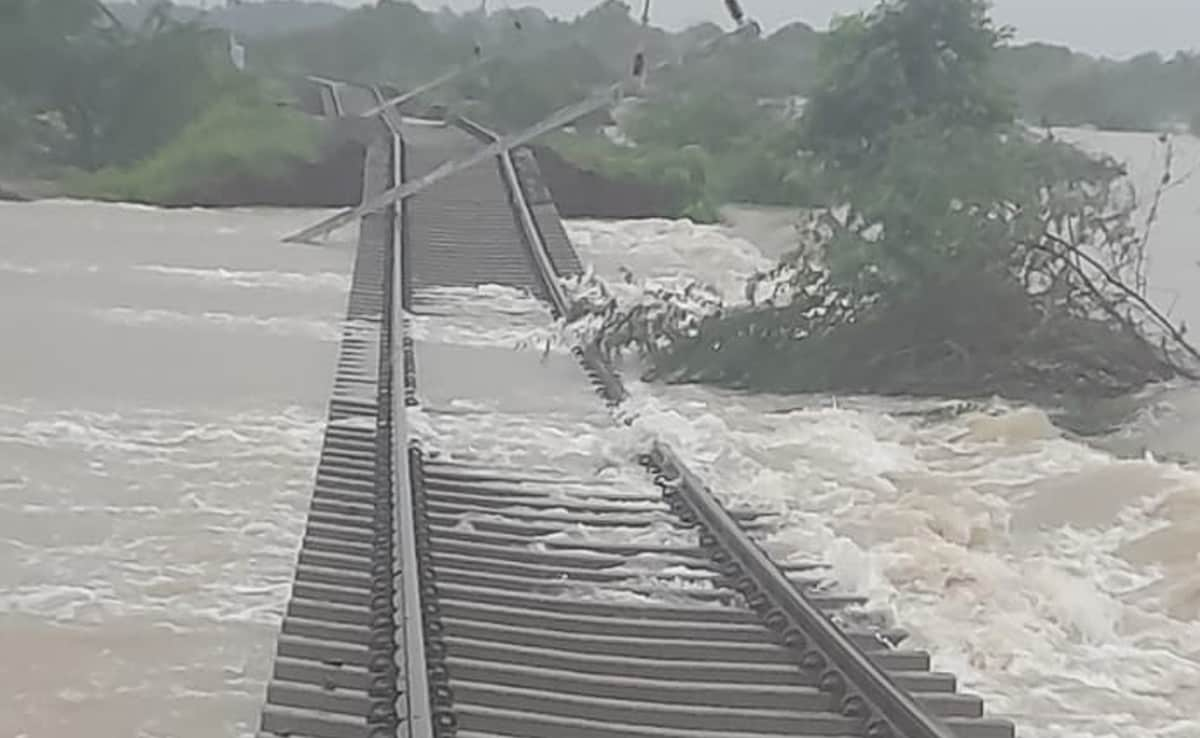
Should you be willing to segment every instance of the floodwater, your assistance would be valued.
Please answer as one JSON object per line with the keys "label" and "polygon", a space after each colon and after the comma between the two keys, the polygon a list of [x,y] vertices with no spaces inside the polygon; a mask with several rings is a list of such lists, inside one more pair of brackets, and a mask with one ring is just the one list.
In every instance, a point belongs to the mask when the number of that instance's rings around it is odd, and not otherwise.
{"label": "floodwater", "polygon": [[[51,738],[81,736],[252,736],[310,487],[352,255],[345,242],[319,248],[282,245],[278,237],[315,217],[313,212],[168,212],[124,206],[52,202],[0,206],[0,490],[0,735]],[[1196,738],[1200,726],[1200,392],[1185,384],[1161,389],[1127,404],[1138,412],[1113,435],[1082,440],[1056,427],[1054,410],[985,403],[961,414],[929,414],[954,402],[851,397],[759,398],[701,388],[633,385],[632,427],[611,424],[551,335],[539,306],[509,289],[487,288],[425,294],[430,315],[413,320],[426,391],[413,426],[433,446],[513,464],[534,463],[607,484],[644,484],[628,461],[655,434],[673,442],[726,500],[774,509],[781,516],[768,544],[779,559],[820,557],[934,653],[936,668],[954,671],[1027,738]],[[569,224],[582,257],[610,280],[623,265],[645,279],[686,273],[713,282],[736,300],[741,279],[786,247],[787,221],[779,212],[736,210],[736,230],[665,221]],[[1200,180],[1181,175],[1200,149],[1188,139],[1175,155],[1183,183],[1168,193],[1152,241],[1151,284],[1181,318],[1199,326]],[[1074,132],[1088,142],[1129,158],[1140,180],[1156,181],[1154,137]],[[454,373],[464,360],[491,369],[487,376]],[[538,373],[537,383],[501,382],[504,373]]]}
{"label": "floodwater", "polygon": [[334,366],[339,319],[344,313],[351,251],[344,245],[321,249],[282,245],[278,237],[314,216],[295,212],[165,212],[126,206],[48,202],[0,206],[0,347],[0,674],[0,736],[35,738],[78,736],[205,738],[252,735],[308,495]]}
{"label": "floodwater", "polygon": [[[1118,432],[1082,440],[1055,426],[1056,409],[1012,406],[997,400],[945,417],[954,400],[911,400],[862,397],[760,397],[702,388],[634,384],[636,427],[672,442],[727,502],[776,510],[781,520],[768,545],[778,559],[825,557],[844,585],[870,596],[875,607],[913,632],[913,643],[931,650],[936,668],[957,672],[965,688],[986,696],[991,713],[1012,718],[1025,738],[1181,737],[1200,734],[1200,387],[1183,383],[1091,409],[1093,426],[1124,419]],[[650,282],[690,275],[720,289],[729,302],[742,299],[739,279],[772,262],[788,245],[787,215],[778,210],[733,208],[726,214],[735,231],[666,221],[573,223],[570,233],[583,258],[615,284],[621,267]],[[1150,234],[1149,286],[1152,299],[1175,320],[1200,326],[1200,140],[1176,138],[1170,179]],[[1147,219],[1166,156],[1166,145],[1151,136],[1062,130],[1058,134],[1127,162]]]}

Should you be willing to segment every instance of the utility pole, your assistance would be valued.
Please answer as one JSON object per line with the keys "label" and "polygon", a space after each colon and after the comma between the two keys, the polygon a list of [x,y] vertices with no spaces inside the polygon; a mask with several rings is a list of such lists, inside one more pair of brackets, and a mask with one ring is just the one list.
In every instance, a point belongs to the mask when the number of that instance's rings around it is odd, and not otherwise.
{"label": "utility pole", "polygon": [[[447,161],[417,180],[401,183],[365,201],[356,207],[347,209],[285,238],[286,242],[309,243],[359,219],[365,215],[418,194],[437,182],[487,159],[507,152],[551,131],[562,127],[597,110],[613,106],[620,100],[630,81],[625,79],[597,91],[584,100],[560,109],[541,121],[518,133],[503,137],[475,151],[461,159]],[[746,37],[758,38],[762,30],[752,21],[740,23],[737,29],[712,39],[681,59],[659,63],[652,71],[660,71],[681,65],[711,51],[724,43]]]}

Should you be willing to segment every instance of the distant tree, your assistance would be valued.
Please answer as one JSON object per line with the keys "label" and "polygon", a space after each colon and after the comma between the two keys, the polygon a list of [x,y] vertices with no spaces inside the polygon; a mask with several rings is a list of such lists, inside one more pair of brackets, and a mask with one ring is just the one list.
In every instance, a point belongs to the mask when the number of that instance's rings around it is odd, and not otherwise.
{"label": "distant tree", "polygon": [[873,154],[893,129],[916,120],[931,119],[943,125],[990,128],[1011,122],[1014,108],[992,72],[991,61],[1008,31],[996,27],[988,15],[989,4],[983,0],[893,0],[881,3],[872,11],[839,18],[820,50],[823,73],[809,99],[805,117],[810,146],[849,163]]}
{"label": "distant tree", "polygon": [[755,108],[754,99],[743,96],[733,89],[724,93],[705,90],[693,92],[684,91],[674,95],[667,95],[643,105],[627,124],[627,133],[640,144],[677,146],[698,145],[712,154],[720,154],[728,150],[765,116]]}
{"label": "distant tree", "polygon": [[1200,88],[1200,59],[1196,54],[1181,52],[1166,60],[1156,53],[1143,54],[1123,62],[1094,58],[1065,48],[1036,44],[1003,49],[997,66],[1001,77],[1016,95],[1022,116],[1031,121],[1045,120],[1056,125],[1093,125],[1110,130],[1155,130],[1189,119],[1195,106],[1196,90]]}
{"label": "distant tree", "polygon": [[407,86],[416,85],[454,64],[470,58],[473,41],[469,39],[451,39],[435,25],[434,17],[410,2],[388,2],[355,9],[330,26],[310,29],[251,43],[249,54],[267,71],[285,74],[322,74],[342,78]]}
{"label": "distant tree", "polygon": [[482,102],[483,117],[498,127],[512,129],[522,127],[538,121],[557,109],[582,99],[598,86],[611,81],[606,69],[591,49],[577,44],[548,51],[534,58],[500,58],[473,78],[464,82],[458,90],[465,96]]}
{"label": "distant tree", "polygon": [[57,0],[53,2],[7,0],[7,22],[0,24],[0,84],[23,101],[30,112],[59,122],[61,139],[55,147],[66,162],[89,169],[131,162],[153,150],[183,128],[225,83],[229,73],[224,34],[195,25],[178,23],[170,16],[170,3],[154,2],[137,29],[128,28],[115,19],[103,4],[92,0]]}

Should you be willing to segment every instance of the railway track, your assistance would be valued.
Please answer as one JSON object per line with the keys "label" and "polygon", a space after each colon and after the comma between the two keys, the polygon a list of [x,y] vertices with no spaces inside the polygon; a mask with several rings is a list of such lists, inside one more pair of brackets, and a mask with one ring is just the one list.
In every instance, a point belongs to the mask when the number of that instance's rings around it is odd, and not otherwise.
{"label": "railway track", "polygon": [[[811,736],[1012,738],[1012,724],[985,718],[981,699],[958,693],[953,675],[932,671],[928,653],[899,647],[904,634],[880,632],[845,615],[862,601],[833,587],[819,562],[783,569],[769,560],[752,537],[770,522],[750,511],[726,511],[669,446],[657,443],[637,460],[646,470],[645,484],[605,483],[558,469],[515,468],[491,459],[465,460],[451,449],[425,452],[407,433],[404,406],[417,403],[420,353],[407,338],[400,308],[414,309],[424,288],[497,282],[530,290],[560,314],[567,306],[556,276],[581,269],[533,161],[505,153],[363,220],[329,420],[311,505],[259,735],[325,738],[458,736],[464,738],[772,738]],[[408,120],[388,109],[366,158],[364,198],[495,138],[489,131],[465,120],[443,125]],[[321,79],[327,110],[338,116],[368,110],[385,99],[379,90]],[[594,352],[580,348],[573,353],[597,394],[612,406],[625,398],[620,379]]]}

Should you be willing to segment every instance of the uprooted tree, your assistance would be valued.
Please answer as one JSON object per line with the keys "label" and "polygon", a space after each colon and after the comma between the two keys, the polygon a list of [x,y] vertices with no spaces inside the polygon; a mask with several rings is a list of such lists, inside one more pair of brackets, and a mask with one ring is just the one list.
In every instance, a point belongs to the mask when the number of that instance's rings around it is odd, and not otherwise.
{"label": "uprooted tree", "polygon": [[773,391],[857,391],[930,394],[1000,393],[1018,397],[1115,394],[1184,373],[1200,359],[1179,328],[1146,300],[1147,221],[1117,162],[1092,156],[1016,123],[1009,97],[993,77],[992,59],[1008,32],[991,24],[985,0],[884,0],[873,11],[840,19],[824,44],[820,78],[803,115],[795,164],[821,185],[822,206],[808,210],[799,247],[769,273],[756,275],[747,283],[746,304],[726,306],[701,284],[657,289],[623,305],[599,282],[577,285],[576,321],[610,354],[633,349],[649,361],[653,375],[672,381],[698,381]]}

